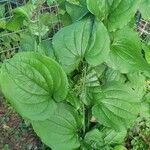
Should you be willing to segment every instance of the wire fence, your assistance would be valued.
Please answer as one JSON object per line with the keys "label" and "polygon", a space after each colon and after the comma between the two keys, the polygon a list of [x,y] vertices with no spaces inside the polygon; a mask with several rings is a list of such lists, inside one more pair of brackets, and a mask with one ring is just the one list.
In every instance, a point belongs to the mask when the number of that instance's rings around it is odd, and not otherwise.
{"label": "wire fence", "polygon": [[143,42],[147,42],[150,38],[150,22],[143,19],[141,19],[137,27],[137,31],[139,32],[139,35],[143,41]]}
{"label": "wire fence", "polygon": [[[15,30],[16,31],[6,30],[8,29],[3,26],[6,26],[6,22],[9,22],[15,16],[14,9],[19,7],[24,6],[28,4],[28,0],[0,0],[0,61],[3,61],[4,59],[9,58],[19,49],[20,45],[20,35],[24,33],[28,32],[28,30],[27,28],[23,28]],[[34,25],[39,22],[39,18],[38,16],[46,13],[48,14],[53,14],[51,17],[50,15],[47,17],[49,17],[47,21],[51,24],[51,26],[48,32],[42,39],[42,40],[46,40],[51,39],[54,34],[61,28],[61,20],[58,14],[59,8],[58,10],[58,5],[57,1],[56,1],[51,4],[53,5],[48,5],[46,2],[40,5],[40,6],[38,9],[36,8],[32,15],[33,18],[35,23]],[[40,28],[38,31],[40,32]],[[36,20],[35,18],[36,15]],[[55,16],[55,20],[54,18]],[[31,19],[32,21],[32,18]],[[12,25],[13,27],[13,24]],[[34,28],[33,29],[34,31]],[[42,31],[41,32],[42,34]]]}
{"label": "wire fence", "polygon": [[25,4],[26,4],[26,1],[24,0],[25,1],[20,1],[0,0],[0,23],[1,27],[0,32],[0,53],[2,56],[0,57],[4,57],[4,53],[7,52],[8,52],[6,55],[10,55],[8,53],[11,52],[12,54],[17,47],[18,47],[18,43],[14,44],[13,48],[9,42],[13,36],[14,35],[18,35],[16,34],[24,31],[22,30],[21,30],[13,32],[6,31],[5,32],[4,27],[6,23],[6,21],[9,21],[13,16],[13,9]]}
{"label": "wire fence", "polygon": [[142,18],[142,13],[141,15],[140,11],[137,11],[136,16],[136,24],[135,28],[136,30],[139,34],[139,36],[144,43],[147,43],[150,39],[150,21],[146,20]]}

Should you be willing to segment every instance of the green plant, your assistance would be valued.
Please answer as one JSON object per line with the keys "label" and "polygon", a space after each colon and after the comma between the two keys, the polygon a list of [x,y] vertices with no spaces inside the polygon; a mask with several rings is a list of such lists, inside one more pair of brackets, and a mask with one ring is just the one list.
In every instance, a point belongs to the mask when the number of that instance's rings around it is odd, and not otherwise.
{"label": "green plant", "polygon": [[115,146],[113,150],[127,150],[124,146],[120,145],[116,146]]}
{"label": "green plant", "polygon": [[148,145],[146,144],[144,140],[138,137],[135,137],[131,142],[132,146],[133,146],[132,150],[144,150],[148,149]]}
{"label": "green plant", "polygon": [[[149,139],[150,135],[149,137],[150,133],[150,121],[149,117],[147,118],[139,117],[136,122],[134,126],[130,129],[128,135],[129,135],[127,139],[128,143],[127,145],[129,145],[129,148],[133,150],[146,150],[150,148],[150,143],[149,145],[150,137]],[[148,113],[150,114],[149,111]],[[144,117],[146,116],[145,114]]]}
{"label": "green plant", "polygon": [[[144,99],[146,92],[147,85],[146,80],[150,75],[150,67],[144,58],[142,52],[142,44],[136,32],[131,27],[131,21],[140,4],[140,0],[103,0],[105,1],[97,0],[78,1],[72,0],[72,4],[78,5],[77,7],[81,5],[87,8],[88,12],[80,18],[74,16],[70,13],[73,23],[63,28],[54,35],[50,49],[54,55],[53,58],[47,57],[36,52],[24,52],[17,54],[11,59],[5,62],[2,66],[0,74],[0,80],[1,88],[5,96],[13,106],[19,114],[30,121],[35,131],[44,143],[54,150],[101,150],[122,149],[126,147],[115,145],[121,145],[126,135],[127,131],[133,124],[143,107],[141,107],[147,103]],[[62,9],[65,5],[65,2],[60,1]]]}
{"label": "green plant", "polygon": [[[12,12],[8,12],[10,11],[10,9],[8,5],[9,4],[4,1],[0,4],[0,58],[1,56],[0,61],[2,62],[6,59],[12,57],[16,51],[39,51],[39,52],[49,56],[49,54],[47,50],[49,46],[49,40],[54,33],[56,29],[54,29],[56,25],[60,23],[60,20],[58,19],[57,12],[56,2],[52,1],[53,0],[45,1],[31,1],[31,0],[22,6],[12,9]],[[14,2],[18,3],[16,2],[18,1],[12,1],[8,3],[10,3],[11,7],[13,7]],[[13,16],[9,16],[9,13],[13,13]],[[52,10],[52,8],[54,9],[49,12],[51,7]]]}

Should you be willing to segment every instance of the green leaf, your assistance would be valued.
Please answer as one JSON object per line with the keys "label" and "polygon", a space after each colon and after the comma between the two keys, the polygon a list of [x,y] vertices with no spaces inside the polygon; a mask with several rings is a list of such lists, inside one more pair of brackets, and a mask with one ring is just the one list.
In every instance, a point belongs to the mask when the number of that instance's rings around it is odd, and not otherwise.
{"label": "green leaf", "polygon": [[4,20],[0,20],[0,30],[1,28],[4,29],[6,28],[6,21]]}
{"label": "green leaf", "polygon": [[105,69],[105,66],[103,65],[99,65],[101,66],[97,66],[93,68],[92,66],[92,68],[88,68],[85,79],[85,89],[84,93],[85,97],[86,98],[82,99],[85,105],[93,105],[95,102],[93,99],[92,95],[95,91],[95,87],[100,86],[100,81],[99,81]]}
{"label": "green leaf", "polygon": [[131,73],[127,75],[129,82],[127,82],[128,86],[130,86],[133,90],[134,88],[135,93],[136,92],[139,99],[142,99],[144,95],[145,95],[147,90],[147,86],[146,77],[144,76],[139,72],[134,72],[136,73]]}
{"label": "green leaf", "polygon": [[79,5],[79,3],[80,5],[79,0],[66,0],[66,2],[70,2],[68,3]]}
{"label": "green leaf", "polygon": [[24,17],[20,16],[16,16],[18,15],[14,16],[6,23],[6,28],[11,31],[15,31],[20,30],[23,26]]}
{"label": "green leaf", "polygon": [[86,0],[79,0],[80,4],[84,6],[86,6]]}
{"label": "green leaf", "polygon": [[88,63],[95,66],[101,64],[106,58],[108,54],[109,50],[109,37],[106,29],[102,23],[97,21],[96,20],[93,26],[92,23],[90,19],[84,19],[62,29],[54,36],[53,41],[53,45],[55,52],[56,57],[67,73],[69,73],[77,69],[80,63],[83,62],[84,58],[86,59]]}
{"label": "green leaf", "polygon": [[114,0],[112,5],[112,9],[109,14],[107,22],[108,22],[108,27],[109,31],[113,31],[120,28],[124,27],[130,21],[132,17],[134,17],[135,14],[139,6],[141,0]]}
{"label": "green leaf", "polygon": [[147,93],[145,96],[145,100],[142,104],[142,107],[140,115],[142,118],[147,118],[148,121],[150,117],[150,93]]}
{"label": "green leaf", "polygon": [[10,150],[9,145],[7,144],[5,144],[1,150]]}
{"label": "green leaf", "polygon": [[106,18],[107,18],[109,11],[113,2],[113,0],[87,0],[87,6],[90,12],[100,19],[102,20]]}
{"label": "green leaf", "polygon": [[34,11],[36,7],[29,2],[25,5],[21,6],[14,9],[13,8],[13,13],[15,16],[19,16],[23,17],[27,20],[30,20],[33,14],[33,10]]}
{"label": "green leaf", "polygon": [[5,4],[0,4],[0,18],[6,17],[4,16],[5,12]]}
{"label": "green leaf", "polygon": [[49,30],[48,26],[46,26],[42,23],[44,22],[36,21],[32,21],[34,22],[30,22],[28,25],[29,30],[31,33],[31,34],[42,37],[43,36],[49,31]]}
{"label": "green leaf", "polygon": [[20,35],[20,44],[19,51],[36,51],[38,46],[36,40],[34,36],[28,33],[24,33]]}
{"label": "green leaf", "polygon": [[113,31],[117,29],[121,28],[126,25],[128,24],[131,19],[135,14],[140,4],[140,0],[105,0],[87,0],[87,6],[90,12],[100,19],[102,20],[105,19],[105,21],[108,27],[109,31]]}
{"label": "green leaf", "polygon": [[122,145],[119,145],[115,146],[113,150],[127,150],[127,148]]}
{"label": "green leaf", "polygon": [[59,5],[59,6],[61,9],[65,9],[65,4],[66,0],[61,0],[57,1]]}
{"label": "green leaf", "polygon": [[5,96],[14,107],[22,116],[32,120],[43,120],[49,118],[50,116],[53,112],[56,106],[56,105],[55,101],[60,102],[58,101],[62,101],[66,98],[67,92],[67,78],[64,72],[58,64],[52,59],[41,55],[37,53],[29,52],[24,52],[17,54],[11,59],[3,64],[0,74],[0,83],[2,91],[3,92]]}
{"label": "green leaf", "polygon": [[41,5],[47,0],[32,0],[32,4],[37,5]]}
{"label": "green leaf", "polygon": [[71,16],[73,22],[77,21],[81,19],[86,15],[88,11],[87,8],[79,5],[74,4],[67,2],[66,5],[66,9],[67,13]]}
{"label": "green leaf", "polygon": [[67,103],[68,102],[78,110],[79,108],[80,110],[81,103],[80,99],[76,96],[74,91],[73,90],[72,92],[70,88],[67,96],[66,99]]}
{"label": "green leaf", "polygon": [[85,52],[88,47],[88,43],[89,43],[91,29],[92,24],[90,20],[88,19],[89,20],[85,20],[79,21],[69,26],[63,28],[55,34],[54,38],[53,39],[53,45],[55,53],[56,56],[58,60],[63,67],[66,72],[69,73],[78,68],[79,63],[83,60]]}
{"label": "green leaf", "polygon": [[108,69],[105,74],[105,78],[107,82],[114,81],[118,81],[122,83],[124,83],[126,79],[124,75],[119,72],[119,71],[111,69],[112,68],[108,68]]}
{"label": "green leaf", "polygon": [[52,45],[51,40],[48,39],[48,40],[41,41],[39,45],[38,46],[38,52],[42,54],[50,57],[54,59],[55,59],[54,52]]}
{"label": "green leaf", "polygon": [[87,132],[86,136],[85,134],[84,142],[92,148],[90,149],[95,149],[93,150],[98,149],[103,149],[105,147],[105,143],[103,137],[103,133],[101,133],[98,129],[94,129],[94,130]]}
{"label": "green leaf", "polygon": [[54,0],[47,0],[47,4],[50,6],[51,5],[56,1]]}
{"label": "green leaf", "polygon": [[100,85],[99,79],[102,75],[104,71],[106,68],[103,64],[95,67],[89,68],[87,70],[85,84],[87,87],[92,88]]}
{"label": "green leaf", "polygon": [[106,28],[103,24],[103,23],[99,21],[95,21],[94,25],[93,26],[92,35],[90,43],[89,48],[86,52],[85,57],[88,63],[91,65],[95,66],[100,64],[104,62],[108,56],[110,49],[110,42],[109,35]]}
{"label": "green leaf", "polygon": [[18,7],[14,9],[13,8],[12,14],[13,12],[13,17],[7,22],[6,27],[8,30],[13,31],[19,30],[23,27],[25,19],[27,21],[29,21],[30,20],[33,14],[33,12],[35,8],[35,6],[34,6],[30,3],[28,2],[26,5]]}
{"label": "green leaf", "polygon": [[52,13],[46,12],[39,15],[39,17],[40,23],[41,21],[43,25],[44,24],[46,26],[52,27],[53,26],[58,23],[59,23],[59,18],[55,13],[51,12]]}
{"label": "green leaf", "polygon": [[[124,141],[125,135],[126,137],[127,131],[125,130],[123,130],[119,132],[116,131],[108,128],[103,128],[103,129],[99,131],[98,129],[94,129],[86,133],[88,134],[85,135],[84,142],[85,150],[95,150],[95,149],[97,150],[101,149],[99,150],[110,150],[110,147],[113,145],[120,144]],[[86,148],[87,146],[87,149]]]}
{"label": "green leaf", "polygon": [[141,0],[140,8],[139,9],[142,14],[142,17],[145,19],[150,20],[150,0]]}
{"label": "green leaf", "polygon": [[149,120],[150,116],[150,103],[148,103],[148,99],[147,99],[149,92],[145,97],[145,101],[143,101],[143,103],[141,105],[140,118],[145,118],[143,119]]}
{"label": "green leaf", "polygon": [[104,128],[100,131],[105,135],[103,135],[105,143],[109,144],[107,145],[111,145],[122,144],[123,143],[125,138],[127,134],[127,130],[122,130],[119,132],[116,131],[112,129],[108,128]]}
{"label": "green leaf", "polygon": [[32,121],[32,124],[34,129],[37,134],[42,140],[43,142],[54,150],[70,150],[77,149],[80,145],[80,143],[78,135],[78,131],[80,130],[81,126],[81,119],[79,115],[74,109],[74,108],[68,105],[64,104],[58,104],[56,109],[55,112],[52,117],[46,120],[42,121]]}
{"label": "green leaf", "polygon": [[107,61],[108,66],[112,67],[114,70],[118,70],[122,73],[126,73],[138,71],[148,72],[148,73],[150,72],[150,68],[149,66],[143,57],[141,50],[141,43],[139,38],[137,34],[131,29],[127,27],[123,28],[125,29],[120,30],[113,34],[113,42],[110,49],[111,49],[109,56],[109,58]]}
{"label": "green leaf", "polygon": [[[92,108],[93,114],[96,118],[99,123],[105,126],[110,127],[116,130],[120,131],[123,129],[127,129],[130,125],[136,118],[138,114],[140,111],[140,103],[141,103],[137,97],[135,92],[129,87],[125,86],[125,85],[118,82],[111,82],[104,85],[100,91],[97,87],[97,94],[96,91],[93,95],[93,100],[94,98],[96,102],[97,100],[97,104]],[[133,106],[134,104],[134,108]]]}
{"label": "green leaf", "polygon": [[143,51],[144,49],[145,54],[145,58],[149,65],[150,63],[150,46],[148,44],[144,43],[142,46]]}
{"label": "green leaf", "polygon": [[60,19],[61,20],[63,25],[66,26],[70,25],[71,23],[72,25],[72,20],[68,13],[66,12],[64,13],[59,15]]}
{"label": "green leaf", "polygon": [[122,0],[114,0],[111,7],[111,11],[114,11],[120,4]]}

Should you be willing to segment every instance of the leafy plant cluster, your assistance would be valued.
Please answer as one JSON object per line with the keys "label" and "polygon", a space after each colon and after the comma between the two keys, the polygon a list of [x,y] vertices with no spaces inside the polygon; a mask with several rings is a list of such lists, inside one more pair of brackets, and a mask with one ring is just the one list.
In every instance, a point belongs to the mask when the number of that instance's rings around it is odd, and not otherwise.
{"label": "leafy plant cluster", "polygon": [[146,150],[150,148],[150,143],[149,145],[150,138],[149,140],[150,130],[150,119],[142,119],[139,117],[136,122],[134,126],[130,129],[129,133],[128,133],[129,135],[126,141],[128,148],[134,150]]}
{"label": "leafy plant cluster", "polygon": [[18,7],[16,6],[21,5],[21,1],[9,1],[5,0],[7,1],[4,1],[0,2],[0,53],[1,57],[0,60],[3,62],[6,58],[10,58],[17,51],[37,51],[44,54],[49,55],[48,50],[50,39],[55,32],[59,29],[60,20],[58,16],[58,12],[57,3],[51,0],[47,1],[44,0],[40,1],[31,0],[25,2],[27,3],[22,6]]}
{"label": "leafy plant cluster", "polygon": [[[60,15],[63,19],[64,27],[55,34],[52,40],[49,44],[48,52],[53,55],[45,56],[39,53],[38,48],[30,45],[26,51],[38,51],[36,52],[22,52],[17,54],[11,59],[5,62],[2,66],[0,74],[0,82],[1,88],[5,96],[19,114],[30,121],[35,131],[44,143],[54,150],[121,150],[127,149],[122,145],[128,129],[131,128],[138,116],[145,114],[149,116],[150,109],[149,106],[149,100],[147,100],[147,80],[150,76],[150,67],[147,57],[149,48],[142,43],[138,35],[133,29],[134,16],[138,8],[142,11],[143,7],[148,7],[150,2],[146,6],[147,0],[144,4],[139,0],[70,0],[58,0],[60,8]],[[30,27],[29,21],[31,21],[20,7],[16,11],[16,17],[25,18],[23,22],[19,21],[19,23],[26,23],[26,27]],[[36,32],[31,28],[32,35],[37,36],[41,45],[41,34],[43,38],[46,30],[45,25],[41,33]],[[29,44],[26,40],[22,43]],[[28,41],[32,39],[27,37]]]}

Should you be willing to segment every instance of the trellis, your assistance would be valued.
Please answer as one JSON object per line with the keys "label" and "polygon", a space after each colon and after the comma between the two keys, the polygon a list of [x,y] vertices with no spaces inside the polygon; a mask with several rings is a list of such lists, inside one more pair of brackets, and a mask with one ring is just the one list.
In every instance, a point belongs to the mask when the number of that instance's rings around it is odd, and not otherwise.
{"label": "trellis", "polygon": [[[0,28],[0,61],[8,57],[9,59],[9,54],[11,58],[11,55],[16,52],[15,51],[19,49],[19,42],[17,42],[12,46],[8,46],[8,48],[3,49],[3,44],[4,40],[7,41],[11,38],[15,38],[15,36],[21,33],[26,32],[26,30],[24,29],[19,30],[15,31],[6,31]],[[27,4],[28,0],[0,0],[0,5],[5,5],[5,14],[2,16],[0,16],[0,24],[7,20],[8,21],[14,16],[13,9],[24,5]],[[59,17],[57,13],[58,13],[58,3],[55,1],[51,6],[45,5],[45,3],[43,4],[38,13],[41,14],[46,11],[50,13],[55,13],[59,21],[60,22],[61,22]],[[53,25],[52,30],[53,34],[58,30],[59,30],[61,26],[62,25],[58,24],[54,26]],[[46,39],[50,39],[52,38],[52,34],[48,36],[47,35]],[[55,21],[54,23],[52,19],[52,24],[53,24],[57,23]],[[0,11],[2,11],[1,8]]]}
{"label": "trellis", "polygon": [[142,13],[141,15],[140,11],[137,11],[136,16],[136,27],[135,28],[137,32],[138,32],[140,37],[143,42],[148,42],[150,39],[150,21],[146,20],[142,18]]}

